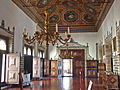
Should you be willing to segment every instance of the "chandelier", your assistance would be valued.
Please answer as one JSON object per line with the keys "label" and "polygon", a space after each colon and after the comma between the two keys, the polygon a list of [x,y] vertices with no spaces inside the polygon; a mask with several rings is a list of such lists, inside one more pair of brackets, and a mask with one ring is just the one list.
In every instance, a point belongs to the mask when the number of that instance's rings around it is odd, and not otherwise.
{"label": "chandelier", "polygon": [[77,56],[77,53],[72,51],[73,50],[69,50],[68,47],[68,43],[66,43],[66,49],[60,52],[59,57],[63,59],[67,59],[70,58],[68,59],[73,58]]}
{"label": "chandelier", "polygon": [[65,32],[66,38],[64,39],[61,37],[59,32],[58,31],[58,24],[56,24],[56,32],[50,32],[49,27],[49,23],[48,16],[49,12],[47,11],[45,11],[45,26],[43,30],[39,31],[38,30],[38,23],[36,26],[36,31],[34,32],[34,36],[31,38],[28,37],[28,33],[26,33],[26,29],[24,29],[23,37],[25,41],[29,44],[31,44],[36,40],[39,45],[41,45],[44,41],[47,49],[48,48],[50,43],[53,45],[56,45],[54,44],[58,41],[63,44],[66,44],[70,38],[71,37],[70,32],[69,26],[68,29],[68,33]]}

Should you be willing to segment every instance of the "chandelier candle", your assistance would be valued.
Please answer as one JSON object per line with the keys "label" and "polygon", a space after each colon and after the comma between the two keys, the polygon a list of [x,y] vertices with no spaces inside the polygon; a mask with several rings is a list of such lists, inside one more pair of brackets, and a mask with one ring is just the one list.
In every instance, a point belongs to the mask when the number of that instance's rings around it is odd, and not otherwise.
{"label": "chandelier candle", "polygon": [[68,34],[70,34],[70,28],[68,26]]}
{"label": "chandelier candle", "polygon": [[38,24],[36,24],[36,31],[38,31]]}
{"label": "chandelier candle", "polygon": [[58,24],[56,24],[56,32],[58,32]]}

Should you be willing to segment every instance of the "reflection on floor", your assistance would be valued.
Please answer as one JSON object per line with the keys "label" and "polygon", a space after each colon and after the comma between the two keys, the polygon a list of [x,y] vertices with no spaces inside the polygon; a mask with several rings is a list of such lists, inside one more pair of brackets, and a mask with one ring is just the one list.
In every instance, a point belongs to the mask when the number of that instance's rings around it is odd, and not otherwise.
{"label": "reflection on floor", "polygon": [[[93,85],[92,90],[105,90],[102,85],[101,83],[100,85],[99,79],[95,78],[91,78],[87,79],[89,78],[84,79],[85,85],[85,89],[80,89],[83,85],[84,87],[84,83],[83,82],[81,86],[80,83],[80,78],[67,77],[59,78],[59,80],[56,76],[56,78],[54,77],[50,77],[48,78],[49,77],[42,79],[44,80],[37,81],[33,81],[31,82],[31,86],[26,87],[25,86],[23,90],[87,90],[89,81],[91,80],[93,81]],[[20,90],[20,88],[9,88],[11,89],[7,89],[10,90]]]}

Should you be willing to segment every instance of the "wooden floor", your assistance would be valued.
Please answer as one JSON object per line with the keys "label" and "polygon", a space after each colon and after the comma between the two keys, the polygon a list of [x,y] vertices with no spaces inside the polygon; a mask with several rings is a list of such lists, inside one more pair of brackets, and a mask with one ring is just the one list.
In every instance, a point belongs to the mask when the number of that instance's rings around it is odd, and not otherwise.
{"label": "wooden floor", "polygon": [[[47,77],[42,80],[38,81],[33,81],[31,82],[31,86],[24,87],[23,90],[87,90],[89,81],[91,80],[93,81],[93,85],[92,90],[105,90],[102,85],[101,83],[100,85],[99,79],[95,78],[87,78],[83,80],[85,81],[83,81],[81,86],[80,84],[80,78],[67,77],[59,78],[55,77],[57,78],[53,77]],[[9,90],[20,90],[20,88],[8,88],[10,89],[6,89]],[[83,89],[84,87],[85,85],[85,89]]]}

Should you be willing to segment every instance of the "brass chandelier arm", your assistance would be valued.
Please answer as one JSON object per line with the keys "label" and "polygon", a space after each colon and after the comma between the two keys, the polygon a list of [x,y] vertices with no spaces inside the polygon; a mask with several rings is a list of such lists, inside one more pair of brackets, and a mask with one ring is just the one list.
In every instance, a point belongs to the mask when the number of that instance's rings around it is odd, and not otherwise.
{"label": "brass chandelier arm", "polygon": [[23,35],[25,41],[29,44],[31,44],[35,41],[35,37],[32,37],[32,39],[28,38],[28,35],[26,34]]}
{"label": "brass chandelier arm", "polygon": [[44,38],[44,34],[45,33],[41,32],[42,33],[38,32],[34,34],[35,36],[35,40],[36,38],[37,43],[42,44],[44,40],[45,36]]}
{"label": "brass chandelier arm", "polygon": [[63,39],[60,35],[58,38],[59,42],[61,42],[63,44],[67,44],[68,40],[70,39],[71,35],[69,35],[68,33],[67,38]]}
{"label": "brass chandelier arm", "polygon": [[55,45],[55,43],[56,43],[58,39],[59,33],[56,33],[49,35],[50,37],[49,36],[50,40],[49,41],[53,44],[51,45]]}

